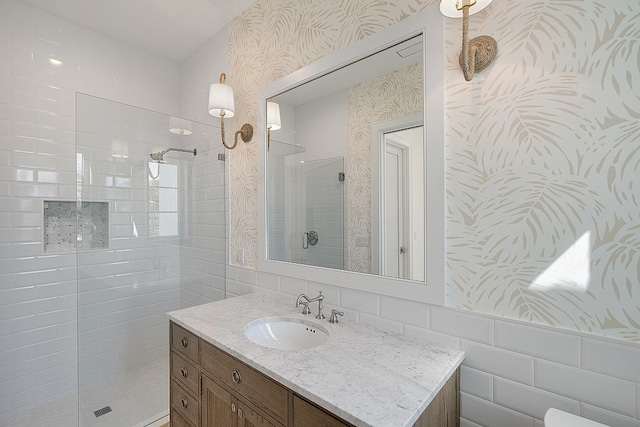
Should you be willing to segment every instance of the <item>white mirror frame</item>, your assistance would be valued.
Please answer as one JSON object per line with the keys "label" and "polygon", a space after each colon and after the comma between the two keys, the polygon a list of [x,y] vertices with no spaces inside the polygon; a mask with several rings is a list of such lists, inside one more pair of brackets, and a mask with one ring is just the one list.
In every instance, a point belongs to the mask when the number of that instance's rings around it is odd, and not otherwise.
{"label": "white mirror frame", "polygon": [[[259,205],[259,243],[258,266],[260,271],[343,287],[361,291],[445,306],[445,176],[444,91],[444,52],[443,19],[437,5],[433,5],[381,31],[325,57],[259,90],[257,96],[258,189]],[[424,125],[426,180],[426,236],[425,243],[426,265],[426,283],[362,273],[273,260],[267,258],[268,239],[266,185],[267,155],[266,100],[286,91],[345,66],[420,33],[423,35],[424,108]]]}

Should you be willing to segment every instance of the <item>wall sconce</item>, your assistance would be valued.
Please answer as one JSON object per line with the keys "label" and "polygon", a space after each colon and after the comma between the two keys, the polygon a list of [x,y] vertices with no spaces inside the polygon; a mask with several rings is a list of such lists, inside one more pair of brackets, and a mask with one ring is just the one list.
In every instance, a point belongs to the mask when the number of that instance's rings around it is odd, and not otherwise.
{"label": "wall sconce", "polygon": [[129,147],[127,142],[121,139],[117,139],[112,141],[112,145],[111,152],[112,157],[119,159],[125,159],[129,157]]}
{"label": "wall sconce", "polygon": [[490,4],[493,0],[441,0],[440,5],[440,11],[444,16],[454,18],[463,18],[462,51],[459,58],[459,62],[463,72],[466,81],[471,81],[475,73],[484,70],[495,58],[497,54],[497,44],[496,40],[489,36],[479,36],[469,41],[468,38],[469,16],[480,11]]}
{"label": "wall sconce", "polygon": [[250,124],[246,123],[242,126],[240,130],[235,133],[234,142],[232,146],[227,145],[225,141],[225,136],[224,117],[230,118],[234,116],[234,99],[233,88],[225,84],[226,76],[223,72],[220,76],[220,83],[211,84],[209,96],[209,114],[215,117],[220,117],[221,121],[221,134],[222,144],[228,149],[234,149],[237,144],[239,134],[245,143],[250,141],[253,135],[253,128]]}
{"label": "wall sconce", "polygon": [[268,135],[268,150],[270,147],[270,134],[271,130],[277,130],[281,129],[281,119],[279,105],[271,100],[270,98],[267,102],[266,116]]}

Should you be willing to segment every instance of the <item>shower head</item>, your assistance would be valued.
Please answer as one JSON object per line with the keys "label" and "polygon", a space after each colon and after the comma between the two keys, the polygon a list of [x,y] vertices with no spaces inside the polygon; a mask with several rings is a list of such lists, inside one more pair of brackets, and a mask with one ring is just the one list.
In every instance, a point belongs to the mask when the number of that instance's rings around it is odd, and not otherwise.
{"label": "shower head", "polygon": [[160,163],[164,163],[164,154],[165,154],[170,151],[176,151],[192,153],[194,156],[197,155],[197,149],[190,150],[186,149],[173,148],[169,148],[162,151],[150,154],[151,159],[155,162]]}
{"label": "shower head", "polygon": [[153,153],[151,153],[150,156],[153,161],[159,163],[164,163],[164,159],[163,157],[166,152],[166,150],[164,151]]}

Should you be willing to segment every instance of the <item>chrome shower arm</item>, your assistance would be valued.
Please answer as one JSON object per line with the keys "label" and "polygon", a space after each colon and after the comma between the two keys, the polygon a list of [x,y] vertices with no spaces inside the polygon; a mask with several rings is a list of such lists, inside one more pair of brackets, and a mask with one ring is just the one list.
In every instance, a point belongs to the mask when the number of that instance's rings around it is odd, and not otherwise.
{"label": "chrome shower arm", "polygon": [[195,156],[197,155],[197,149],[189,150],[190,149],[173,148],[169,148],[162,151],[154,153],[151,153],[150,156],[153,161],[159,162],[163,162],[164,160],[163,158],[165,154],[171,151],[175,151],[191,153]]}

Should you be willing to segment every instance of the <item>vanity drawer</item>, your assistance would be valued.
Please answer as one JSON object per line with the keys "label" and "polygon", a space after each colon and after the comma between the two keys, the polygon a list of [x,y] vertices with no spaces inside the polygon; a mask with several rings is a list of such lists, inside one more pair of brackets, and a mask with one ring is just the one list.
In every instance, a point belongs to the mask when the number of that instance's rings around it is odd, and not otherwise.
{"label": "vanity drawer", "polygon": [[172,351],[171,356],[172,357],[171,364],[171,374],[179,381],[190,391],[195,395],[199,394],[199,372],[198,367],[186,359],[180,356],[177,351]]}
{"label": "vanity drawer", "polygon": [[171,407],[192,424],[198,426],[200,425],[200,405],[198,399],[194,397],[184,389],[174,380],[172,380],[171,391]]}
{"label": "vanity drawer", "polygon": [[183,354],[188,358],[196,362],[198,361],[199,343],[198,337],[194,334],[179,326],[172,322],[171,325],[171,337],[172,347]]}
{"label": "vanity drawer", "polygon": [[288,392],[286,388],[212,345],[203,341],[201,345],[201,368],[207,371],[215,378],[235,391],[283,424],[287,425],[288,403]]}
{"label": "vanity drawer", "polygon": [[172,406],[170,410],[170,426],[173,427],[193,427],[177,410],[177,409]]}

